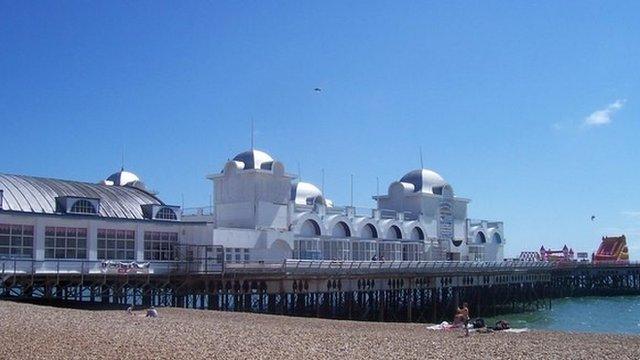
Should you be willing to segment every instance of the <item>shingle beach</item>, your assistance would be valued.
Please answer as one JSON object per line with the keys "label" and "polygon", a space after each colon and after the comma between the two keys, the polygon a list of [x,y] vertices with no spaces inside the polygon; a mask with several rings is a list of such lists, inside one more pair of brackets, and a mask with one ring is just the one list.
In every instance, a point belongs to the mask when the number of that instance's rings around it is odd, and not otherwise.
{"label": "shingle beach", "polygon": [[105,310],[101,311],[69,309],[0,301],[0,327],[1,359],[51,359],[55,358],[96,359],[132,358],[139,359],[328,359],[339,358],[362,359],[374,358],[395,359],[486,359],[490,358],[513,359],[559,359],[563,358],[582,359],[612,358],[619,359],[640,359],[640,336],[597,334],[582,334],[535,331],[519,334],[509,333],[473,334],[465,339],[460,331],[446,332],[427,330],[425,324],[374,323],[196,310],[159,308],[160,318],[145,318],[143,311],[137,311],[134,317],[123,311]]}

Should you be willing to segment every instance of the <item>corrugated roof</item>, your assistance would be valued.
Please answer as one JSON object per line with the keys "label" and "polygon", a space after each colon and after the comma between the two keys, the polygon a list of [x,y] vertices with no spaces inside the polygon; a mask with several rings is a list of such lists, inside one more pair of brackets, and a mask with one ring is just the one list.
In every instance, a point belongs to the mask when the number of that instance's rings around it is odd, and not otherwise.
{"label": "corrugated roof", "polygon": [[136,187],[126,186],[113,186],[65,180],[18,175],[0,174],[0,188],[3,192],[2,210],[36,213],[56,214],[56,198],[64,196],[94,198],[100,199],[100,208],[99,215],[105,217],[131,219],[144,219],[141,205],[153,204],[164,205],[162,201],[153,195]]}

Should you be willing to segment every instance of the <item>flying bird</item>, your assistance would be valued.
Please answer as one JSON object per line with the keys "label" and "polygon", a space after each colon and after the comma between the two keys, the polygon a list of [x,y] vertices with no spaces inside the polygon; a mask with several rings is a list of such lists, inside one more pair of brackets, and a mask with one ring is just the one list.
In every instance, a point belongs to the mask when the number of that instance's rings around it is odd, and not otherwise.
{"label": "flying bird", "polygon": [[596,216],[594,215],[591,216],[591,221],[594,221],[596,218]]}
{"label": "flying bird", "polygon": [[313,89],[315,90],[313,91],[317,92],[321,92],[322,90],[322,89],[317,87]]}

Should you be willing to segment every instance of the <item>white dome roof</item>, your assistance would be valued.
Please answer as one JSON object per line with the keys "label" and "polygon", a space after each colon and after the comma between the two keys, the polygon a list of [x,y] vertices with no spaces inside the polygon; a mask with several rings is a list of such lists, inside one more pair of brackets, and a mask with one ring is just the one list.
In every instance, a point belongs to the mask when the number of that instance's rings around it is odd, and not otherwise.
{"label": "white dome roof", "polygon": [[122,170],[111,175],[107,179],[102,182],[104,185],[121,186],[130,186],[137,187],[142,189],[146,188],[138,176],[131,172],[125,171],[123,168]]}
{"label": "white dome roof", "polygon": [[252,150],[246,151],[239,154],[234,157],[232,160],[244,164],[243,169],[257,169],[270,170],[274,160],[270,155],[262,151],[253,149]]}
{"label": "white dome roof", "polygon": [[295,202],[295,204],[302,205],[313,205],[315,201],[319,199],[324,204],[326,204],[322,193],[320,189],[314,185],[310,183],[302,182],[298,182],[293,184],[291,190],[291,200]]}
{"label": "white dome roof", "polygon": [[434,192],[434,188],[440,188],[440,189],[448,184],[441,175],[431,170],[425,169],[418,169],[410,172],[406,174],[402,177],[400,181],[406,183],[413,184],[415,192],[419,192],[432,194],[437,193],[441,193],[441,191]]}

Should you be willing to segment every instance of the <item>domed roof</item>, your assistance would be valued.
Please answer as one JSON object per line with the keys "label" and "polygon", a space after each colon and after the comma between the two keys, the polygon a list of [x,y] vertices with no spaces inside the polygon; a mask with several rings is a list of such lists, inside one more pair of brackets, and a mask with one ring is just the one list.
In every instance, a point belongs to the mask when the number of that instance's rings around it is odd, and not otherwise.
{"label": "domed roof", "polygon": [[120,171],[110,175],[107,179],[102,182],[104,185],[123,186],[131,186],[136,187],[141,189],[145,189],[144,183],[140,179],[138,176],[131,172],[126,171],[122,168]]}
{"label": "domed roof", "polygon": [[[410,172],[406,174],[402,177],[400,181],[406,183],[414,185],[415,192],[429,193],[430,194],[441,193],[442,187],[448,184],[441,175],[431,170],[425,169],[418,169]],[[436,189],[434,192],[434,188]]]}
{"label": "domed roof", "polygon": [[301,182],[296,183],[292,184],[291,193],[291,200],[295,202],[295,204],[302,205],[313,205],[316,201],[320,201],[325,205],[325,201],[322,193],[320,189],[311,183]]}
{"label": "domed roof", "polygon": [[260,150],[252,149],[253,150],[246,151],[239,154],[234,157],[233,160],[244,164],[243,170],[252,169],[257,169],[270,170],[274,160],[270,155]]}

